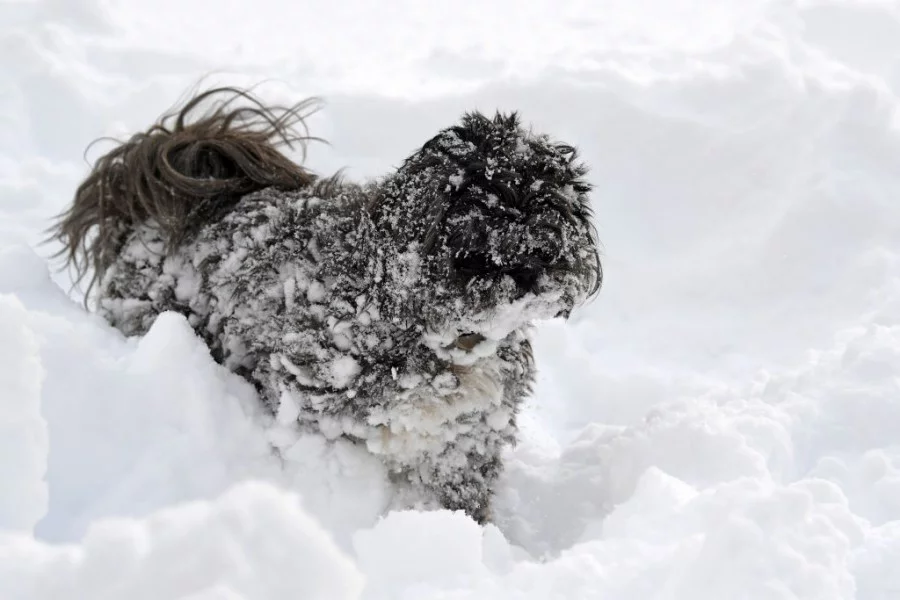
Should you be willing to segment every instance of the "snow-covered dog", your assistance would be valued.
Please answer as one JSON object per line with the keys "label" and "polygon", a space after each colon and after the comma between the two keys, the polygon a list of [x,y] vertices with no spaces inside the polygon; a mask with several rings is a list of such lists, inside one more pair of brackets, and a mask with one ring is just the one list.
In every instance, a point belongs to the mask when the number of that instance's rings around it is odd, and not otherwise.
{"label": "snow-covered dog", "polygon": [[501,470],[501,450],[515,440],[517,411],[531,390],[535,369],[527,330],[533,320],[567,315],[601,288],[602,273],[583,168],[573,148],[523,129],[516,115],[488,117],[472,112],[428,141],[394,172],[364,185],[317,177],[279,152],[279,143],[305,142],[292,129],[301,124],[308,102],[290,108],[268,107],[241,90],[226,88],[208,91],[100,158],[53,230],[81,276],[92,272],[97,310],[126,335],[143,335],[163,310],[184,314],[217,361],[253,382],[267,408],[327,437],[351,439],[383,458],[399,486],[419,499],[418,505],[462,509],[479,521],[489,520],[492,489]]}

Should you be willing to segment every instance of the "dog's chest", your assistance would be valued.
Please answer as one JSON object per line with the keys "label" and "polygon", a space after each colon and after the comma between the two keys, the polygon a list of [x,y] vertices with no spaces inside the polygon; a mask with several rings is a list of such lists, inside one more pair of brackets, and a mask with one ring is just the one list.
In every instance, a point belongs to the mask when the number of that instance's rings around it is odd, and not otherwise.
{"label": "dog's chest", "polygon": [[508,425],[512,413],[503,406],[504,393],[503,370],[500,359],[495,356],[482,359],[472,365],[457,368],[449,364],[446,370],[432,377],[409,373],[397,376],[396,386],[389,390],[385,402],[369,411],[366,420],[367,431],[366,442],[369,450],[374,453],[388,455],[401,459],[424,452],[437,453],[450,444],[481,429],[503,431]]}

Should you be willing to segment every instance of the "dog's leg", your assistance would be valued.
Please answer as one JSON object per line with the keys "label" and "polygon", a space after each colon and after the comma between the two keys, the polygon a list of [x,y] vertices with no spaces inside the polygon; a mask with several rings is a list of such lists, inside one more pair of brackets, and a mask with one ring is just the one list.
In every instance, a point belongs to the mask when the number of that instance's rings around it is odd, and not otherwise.
{"label": "dog's leg", "polygon": [[497,481],[503,469],[503,453],[507,447],[515,443],[517,414],[526,397],[530,394],[535,376],[535,369],[530,343],[524,331],[515,331],[498,349],[497,355],[490,360],[500,360],[502,395],[500,403],[489,408],[460,416],[454,426],[457,431],[455,439],[436,455],[424,455],[418,464],[408,465],[404,470],[409,481],[442,508],[463,511],[479,523],[489,522],[492,518],[491,503]]}
{"label": "dog's leg", "polygon": [[433,491],[441,506],[450,510],[462,510],[481,525],[491,521],[491,504],[495,484],[502,470],[501,444],[492,444],[487,448],[481,448],[464,454],[464,463],[457,468],[447,468],[447,463],[441,462],[440,467],[434,474]]}

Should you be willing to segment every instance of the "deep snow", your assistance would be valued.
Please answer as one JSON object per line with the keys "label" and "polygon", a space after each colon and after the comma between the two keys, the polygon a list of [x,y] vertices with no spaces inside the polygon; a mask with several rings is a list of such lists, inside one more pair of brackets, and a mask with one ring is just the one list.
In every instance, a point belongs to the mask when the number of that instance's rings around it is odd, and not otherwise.
{"label": "deep snow", "polygon": [[[351,598],[900,599],[900,151],[900,6],[873,0],[514,2],[238,2],[17,1],[0,3],[3,80],[0,105],[0,598],[279,599],[289,597]],[[81,152],[94,137],[142,129],[203,74],[213,71],[213,81],[243,84],[274,78],[261,89],[274,101],[322,94],[328,105],[309,125],[332,144],[310,147],[309,164],[322,172],[346,166],[354,178],[383,172],[465,109],[519,109],[527,122],[577,144],[590,165],[607,278],[601,297],[567,323],[542,323],[536,341],[540,381],[499,493],[497,524],[482,529],[458,513],[383,513],[388,487],[377,461],[358,449],[298,435],[259,412],[250,386],[215,365],[182,318],[166,314],[143,340],[126,340],[67,296],[66,274],[48,272],[49,247],[36,245],[47,218],[66,204],[85,169]]]}

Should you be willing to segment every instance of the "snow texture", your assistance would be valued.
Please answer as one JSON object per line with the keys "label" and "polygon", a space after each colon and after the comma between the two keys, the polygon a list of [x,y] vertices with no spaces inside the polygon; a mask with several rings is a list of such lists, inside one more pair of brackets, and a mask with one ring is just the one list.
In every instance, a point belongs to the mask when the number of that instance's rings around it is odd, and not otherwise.
{"label": "snow texture", "polygon": [[294,496],[266,485],[244,482],[212,502],[195,502],[164,510],[141,520],[119,518],[100,521],[93,525],[78,546],[53,546],[22,536],[6,536],[1,540],[4,560],[0,561],[0,595],[10,600],[33,598],[61,599],[75,597],[102,600],[126,597],[149,600],[161,598],[222,599],[253,598],[307,598],[319,600],[350,600],[358,598],[364,581],[350,559],[340,552],[328,535],[298,504]]}
{"label": "snow texture", "polygon": [[[900,14],[893,2],[869,1],[672,1],[437,3],[394,1],[389,20],[382,3],[230,4],[160,0],[151,4],[78,1],[0,3],[5,89],[0,96],[0,467],[0,597],[21,600],[68,598],[251,599],[322,596],[366,599],[507,598],[890,600],[900,594],[900,206],[900,103]],[[292,430],[298,408],[285,403],[275,416],[260,412],[254,389],[216,364],[184,318],[165,314],[143,339],[128,340],[67,296],[67,274],[47,274],[48,248],[37,244],[48,217],[64,206],[83,173],[82,150],[95,137],[140,129],[200,74],[224,66],[238,71],[223,80],[247,84],[271,77],[302,83],[302,90],[271,84],[265,96],[287,102],[309,94],[325,94],[330,104],[309,125],[332,145],[310,148],[311,166],[323,173],[348,165],[356,175],[382,174],[464,109],[518,109],[537,126],[579,146],[590,171],[607,281],[598,300],[567,325],[555,320],[536,327],[534,345],[539,372],[534,396],[519,416],[520,444],[507,452],[492,525],[479,526],[458,511],[387,511],[391,489],[383,465],[365,450]]]}
{"label": "snow texture", "polygon": [[0,479],[3,483],[4,492],[0,497],[0,530],[22,530],[31,533],[35,524],[43,517],[47,509],[48,493],[44,479],[48,451],[47,426],[40,409],[43,372],[38,347],[34,334],[25,324],[26,310],[15,297],[3,294],[0,298],[0,338],[5,342],[0,348]]}

